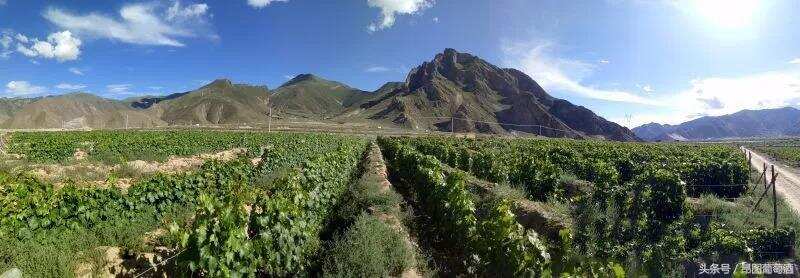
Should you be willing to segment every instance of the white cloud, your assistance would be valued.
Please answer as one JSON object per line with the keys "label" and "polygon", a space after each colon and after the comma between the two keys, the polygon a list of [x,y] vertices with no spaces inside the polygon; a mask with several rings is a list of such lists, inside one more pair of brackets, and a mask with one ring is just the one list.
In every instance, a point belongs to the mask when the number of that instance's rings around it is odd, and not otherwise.
{"label": "white cloud", "polygon": [[263,8],[273,3],[280,2],[287,2],[290,0],[248,0],[248,5],[249,5],[256,8]]}
{"label": "white cloud", "polygon": [[209,7],[207,4],[202,3],[198,4],[193,4],[182,8],[180,1],[176,0],[173,4],[167,11],[167,20],[190,20],[194,19],[201,18],[207,14]]}
{"label": "white cloud", "polygon": [[390,69],[386,67],[380,66],[375,66],[365,69],[366,72],[371,73],[377,73],[386,72],[390,71]]}
{"label": "white cloud", "polygon": [[381,15],[378,22],[374,22],[367,27],[370,32],[374,32],[388,28],[393,26],[396,20],[396,15],[410,15],[418,13],[420,11],[430,7],[434,4],[434,0],[367,0],[369,6],[375,8],[381,9]]}
{"label": "white cloud", "polygon": [[602,59],[598,61],[600,64],[610,64],[610,61],[606,59]]}
{"label": "white cloud", "polygon": [[208,14],[208,6],[204,4],[197,4],[183,7],[176,1],[172,6],[165,9],[165,7],[154,3],[144,3],[130,4],[122,7],[119,12],[119,18],[110,17],[99,13],[92,13],[81,15],[55,8],[51,8],[45,11],[44,17],[52,23],[59,27],[80,35],[114,40],[132,44],[149,45],[161,45],[179,47],[186,45],[178,39],[206,36],[212,38],[217,38],[212,32],[208,31],[209,25],[207,20]]}
{"label": "white cloud", "polygon": [[688,83],[687,89],[672,93],[659,96],[657,100],[671,105],[672,110],[648,114],[634,115],[632,127],[651,122],[677,124],[704,116],[717,116],[730,114],[747,109],[754,110],[776,108],[800,105],[800,69],[786,70],[763,72],[740,76],[726,77],[711,77],[693,80]]}
{"label": "white cloud", "polygon": [[83,89],[87,87],[86,85],[76,84],[62,83],[55,86],[57,89],[66,90],[72,91],[79,90]]}
{"label": "white cloud", "polygon": [[440,20],[439,17],[434,17],[433,20],[434,23],[439,23]]}
{"label": "white cloud", "polygon": [[84,71],[78,68],[72,67],[68,69],[68,71],[76,75],[84,75]]}
{"label": "white cloud", "polygon": [[800,58],[797,58],[792,60],[788,63],[792,64],[795,64],[800,65]]}
{"label": "white cloud", "polygon": [[17,40],[23,43],[27,43],[29,42],[29,38],[26,36],[21,34],[17,34],[15,37]]}
{"label": "white cloud", "polygon": [[594,73],[595,65],[578,60],[556,57],[554,53],[555,44],[547,41],[530,43],[517,43],[505,42],[502,47],[505,58],[504,64],[509,67],[518,69],[529,75],[541,86],[550,92],[557,91],[594,99],[610,101],[651,105],[659,106],[664,104],[627,91],[602,89],[583,84],[583,79]]}
{"label": "white cloud", "polygon": [[34,50],[30,49],[26,47],[20,43],[18,43],[17,46],[17,52],[29,57],[34,57],[38,56],[38,53]]}
{"label": "white cloud", "polygon": [[10,34],[3,32],[0,36],[0,59],[5,59],[9,58],[11,53],[14,53],[10,49],[14,40],[13,39]]}
{"label": "white cloud", "polygon": [[292,75],[285,75],[284,78],[287,79],[292,79],[296,76]]}
{"label": "white cloud", "polygon": [[11,81],[7,83],[5,92],[14,96],[34,95],[39,94],[44,94],[47,90],[45,87],[33,85],[26,81]]}
{"label": "white cloud", "polygon": [[133,86],[130,84],[114,84],[110,85],[106,86],[108,92],[115,94],[126,94],[130,93],[130,90]]}
{"label": "white cloud", "polygon": [[2,34],[2,36],[0,36],[0,47],[1,45],[3,49],[8,49],[13,41],[13,39],[10,35],[6,34]]}
{"label": "white cloud", "polygon": [[[29,57],[39,57],[49,59],[56,59],[61,62],[74,60],[78,59],[81,52],[80,47],[83,44],[81,40],[73,36],[70,31],[63,31],[50,34],[45,41],[41,41],[35,38],[33,39],[28,39],[27,37],[20,35],[18,37],[17,51],[22,54]],[[23,45],[26,42],[30,42],[33,44],[29,46]],[[19,38],[24,38],[24,40],[20,40]]]}
{"label": "white cloud", "polygon": [[637,87],[641,89],[643,91],[647,93],[652,93],[656,90],[653,89],[651,85],[646,84],[644,85],[637,85]]}
{"label": "white cloud", "polygon": [[7,0],[0,0],[0,6],[6,5],[7,4]]}

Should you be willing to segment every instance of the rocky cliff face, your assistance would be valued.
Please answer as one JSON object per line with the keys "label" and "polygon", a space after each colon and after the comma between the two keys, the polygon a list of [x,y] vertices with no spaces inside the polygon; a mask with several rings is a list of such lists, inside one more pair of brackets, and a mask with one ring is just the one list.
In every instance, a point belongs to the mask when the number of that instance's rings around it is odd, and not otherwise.
{"label": "rocky cliff face", "polygon": [[405,83],[389,91],[384,91],[371,100],[361,105],[370,119],[385,120],[411,128],[464,132],[476,132],[502,134],[513,132],[523,132],[552,137],[582,138],[587,137],[601,137],[613,140],[628,141],[638,140],[630,130],[606,120],[587,109],[550,96],[532,78],[517,70],[499,68],[475,56],[447,49],[432,60],[424,63],[410,72]]}

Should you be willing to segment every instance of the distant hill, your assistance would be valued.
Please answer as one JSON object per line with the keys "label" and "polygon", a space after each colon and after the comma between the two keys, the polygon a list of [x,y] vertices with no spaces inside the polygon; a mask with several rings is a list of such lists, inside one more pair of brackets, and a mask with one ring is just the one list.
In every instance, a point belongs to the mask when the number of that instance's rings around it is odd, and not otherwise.
{"label": "distant hill", "polygon": [[182,93],[175,93],[164,96],[149,96],[133,97],[122,101],[129,103],[131,107],[139,109],[146,109],[162,101],[174,99],[185,95],[191,92],[186,92]]}
{"label": "distant hill", "polygon": [[369,92],[355,89],[341,83],[324,79],[311,74],[301,74],[292,79],[278,88],[272,91],[271,96],[272,107],[276,110],[272,113],[281,113],[290,116],[309,118],[328,118],[339,114],[347,108],[356,103],[371,96]]}
{"label": "distant hill", "polygon": [[269,97],[269,90],[264,86],[257,86],[234,84],[228,79],[219,79],[197,90],[181,94],[175,98],[159,101],[148,109],[170,125],[255,123],[265,122],[268,109]]}
{"label": "distant hill", "polygon": [[134,110],[121,102],[102,98],[86,93],[74,93],[63,95],[46,97],[26,100],[19,103],[27,102],[2,124],[3,127],[16,129],[61,128],[124,128],[127,119],[129,127],[149,127],[159,125],[164,125],[164,122],[146,112]]}
{"label": "distant hill", "polygon": [[373,97],[357,106],[346,110],[338,119],[361,118],[393,124],[413,129],[427,129],[447,131],[505,134],[513,132],[523,132],[555,137],[569,137],[573,138],[600,137],[612,140],[629,141],[639,140],[630,130],[600,117],[588,109],[548,95],[532,78],[517,70],[499,68],[475,56],[448,49],[431,60],[412,70],[404,83],[391,83],[378,90]]}
{"label": "distant hill", "polygon": [[703,117],[677,125],[665,125],[654,123],[647,124],[633,129],[637,136],[647,141],[670,141],[674,139],[697,140],[707,140],[711,139],[768,137],[791,136],[800,135],[800,110],[789,107],[784,108],[759,110],[744,110],[733,114],[715,117]]}

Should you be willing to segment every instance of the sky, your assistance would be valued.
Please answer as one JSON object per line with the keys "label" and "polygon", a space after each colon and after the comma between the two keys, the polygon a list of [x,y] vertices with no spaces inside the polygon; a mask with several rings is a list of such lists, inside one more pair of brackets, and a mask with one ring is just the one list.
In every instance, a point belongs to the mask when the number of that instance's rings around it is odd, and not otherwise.
{"label": "sky", "polygon": [[78,1],[0,0],[0,97],[28,97],[81,91],[117,99],[141,95],[161,95],[192,90],[220,77],[243,83],[277,87],[299,73],[311,73],[365,90],[374,90],[387,82],[404,80],[411,69],[448,48],[471,53],[499,66],[516,68],[530,75],[552,95],[586,107],[608,119],[629,127],[651,122],[676,124],[700,117],[729,114],[740,110],[800,106],[800,0],[607,0],[585,1],[539,0],[88,0]]}

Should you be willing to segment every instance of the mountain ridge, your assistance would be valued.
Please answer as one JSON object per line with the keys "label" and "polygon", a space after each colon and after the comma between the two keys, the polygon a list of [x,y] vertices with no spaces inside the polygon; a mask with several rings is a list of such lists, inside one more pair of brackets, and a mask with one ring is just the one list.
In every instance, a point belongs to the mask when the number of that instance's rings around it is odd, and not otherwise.
{"label": "mountain ridge", "polygon": [[629,129],[606,120],[587,109],[550,96],[531,78],[518,70],[498,68],[476,56],[447,48],[443,53],[438,53],[434,58],[411,70],[403,84],[395,88],[379,91],[374,98],[358,107],[359,111],[348,111],[346,119],[357,117],[389,123],[412,129],[425,129],[445,131],[491,133],[496,134],[526,133],[554,137],[584,138],[597,137],[622,141],[639,141]]}
{"label": "mountain ridge", "polygon": [[669,139],[676,136],[690,140],[707,140],[733,138],[747,138],[793,136],[800,135],[800,110],[793,107],[755,110],[744,110],[731,114],[719,116],[706,116],[676,125],[666,125],[655,123],[649,123],[632,129],[640,138],[650,141],[672,141]]}
{"label": "mountain ridge", "polygon": [[[376,125],[421,130],[448,131],[505,135],[521,133],[553,137],[582,138],[600,138],[622,141],[639,141],[632,131],[597,115],[589,109],[551,96],[533,79],[519,70],[498,67],[476,56],[448,48],[410,71],[403,82],[387,82],[376,91],[368,92],[312,74],[300,74],[273,90],[266,87],[235,83],[228,79],[218,79],[195,90],[162,96],[141,96],[119,101],[96,97],[83,107],[76,104],[76,99],[88,99],[77,95],[70,95],[58,100],[71,107],[70,111],[60,111],[47,101],[48,97],[8,105],[7,111],[0,111],[0,122],[4,126],[17,126],[26,121],[34,129],[39,124],[49,127],[57,120],[65,121],[80,115],[89,115],[92,119],[83,124],[91,128],[118,126],[92,118],[106,114],[90,114],[90,110],[104,111],[113,108],[128,114],[144,115],[155,125],[183,125],[252,124],[265,123],[271,114],[275,119],[288,119]],[[34,121],[30,107],[38,107],[67,115],[46,120]],[[112,118],[118,118],[117,114],[107,114]],[[0,100],[0,109],[5,108]]]}

